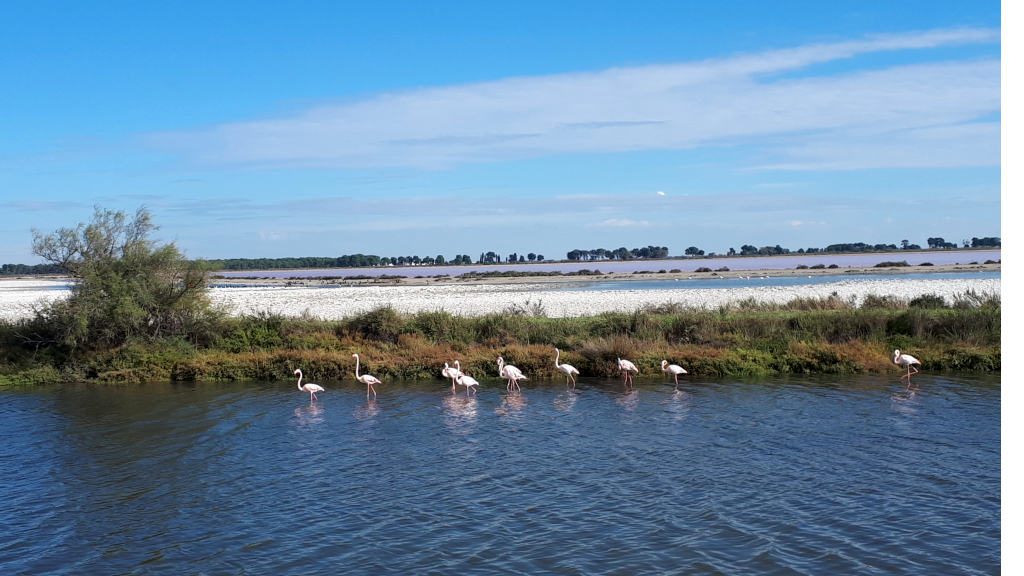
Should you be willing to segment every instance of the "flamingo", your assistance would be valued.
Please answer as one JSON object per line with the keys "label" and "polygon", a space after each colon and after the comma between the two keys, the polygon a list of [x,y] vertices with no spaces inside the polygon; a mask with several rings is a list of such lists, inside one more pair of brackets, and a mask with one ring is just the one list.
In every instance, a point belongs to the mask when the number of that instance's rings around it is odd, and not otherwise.
{"label": "flamingo", "polygon": [[452,387],[453,393],[455,389],[457,377],[463,375],[458,365],[458,361],[456,361],[456,367],[449,367],[448,362],[445,363],[441,373],[444,378],[450,378],[452,382]]}
{"label": "flamingo", "polygon": [[575,386],[575,380],[574,375],[579,375],[579,371],[574,367],[568,364],[563,363],[559,364],[560,353],[559,349],[555,348],[556,352],[555,367],[566,375],[567,379],[567,387],[571,380],[573,389]]}
{"label": "flamingo", "polygon": [[467,396],[469,396],[470,389],[473,389],[475,395],[477,389],[475,388],[479,386],[479,382],[475,380],[475,379],[460,372],[460,375],[456,379],[458,384],[466,387]]}
{"label": "flamingo", "polygon": [[302,382],[303,375],[301,369],[297,369],[292,373],[298,376],[297,386],[300,391],[309,392],[311,396],[311,402],[316,399],[316,392],[323,392],[325,388],[315,383],[307,383],[303,385]]}
{"label": "flamingo", "polygon": [[905,377],[908,381],[908,387],[909,389],[911,374],[916,374],[920,371],[914,366],[921,366],[921,362],[914,357],[908,354],[902,354],[899,349],[894,350],[893,363],[901,367],[907,367],[907,375],[901,376],[901,380]]}
{"label": "flamingo", "polygon": [[367,385],[367,398],[369,398],[370,392],[372,389],[375,399],[377,395],[374,385],[383,383],[379,379],[369,374],[359,375],[359,368],[360,362],[358,353],[352,355],[356,360],[355,376],[357,380]]}
{"label": "flamingo", "polygon": [[675,364],[668,364],[668,360],[662,360],[661,365],[661,370],[665,373],[670,373],[674,376],[676,389],[678,386],[678,376],[681,374],[685,374],[688,372],[681,367]]}
{"label": "flamingo", "polygon": [[632,373],[639,374],[639,370],[635,364],[628,360],[617,358],[617,363],[618,369],[624,374],[624,384],[628,386],[632,385]]}
{"label": "flamingo", "polygon": [[518,384],[518,380],[525,380],[527,379],[519,369],[512,365],[506,365],[504,360],[500,355],[497,359],[498,367],[500,376],[508,380],[507,386],[507,390],[511,391],[514,385],[516,390],[521,390]]}

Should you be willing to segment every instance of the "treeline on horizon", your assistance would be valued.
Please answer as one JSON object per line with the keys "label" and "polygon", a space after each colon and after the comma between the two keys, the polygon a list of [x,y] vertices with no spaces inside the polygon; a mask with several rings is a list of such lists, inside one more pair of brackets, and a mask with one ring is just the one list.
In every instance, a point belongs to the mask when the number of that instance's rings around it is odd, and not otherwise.
{"label": "treeline on horizon", "polygon": [[[543,254],[534,253],[520,254],[515,252],[502,256],[499,252],[483,252],[474,260],[469,254],[459,254],[449,260],[439,254],[435,256],[386,256],[355,254],[327,257],[241,258],[201,260],[206,269],[218,271],[330,268],[359,268],[393,266],[456,265],[479,265],[509,263],[530,263],[547,261]],[[922,250],[920,245],[904,240],[899,244],[837,243],[822,248],[812,247],[793,250],[778,245],[770,246],[741,245],[739,250],[730,247],[725,254],[705,251],[695,246],[686,247],[682,257],[764,256],[794,254],[830,254]],[[566,253],[566,261],[632,260],[637,259],[670,259],[668,246],[649,246],[639,248],[595,249],[574,249]],[[928,237],[928,249],[934,250],[964,248],[1001,248],[1001,237],[975,237],[963,240],[960,246],[941,237]],[[61,274],[66,272],[60,265],[48,263],[35,265],[17,264],[0,264],[0,276]]]}

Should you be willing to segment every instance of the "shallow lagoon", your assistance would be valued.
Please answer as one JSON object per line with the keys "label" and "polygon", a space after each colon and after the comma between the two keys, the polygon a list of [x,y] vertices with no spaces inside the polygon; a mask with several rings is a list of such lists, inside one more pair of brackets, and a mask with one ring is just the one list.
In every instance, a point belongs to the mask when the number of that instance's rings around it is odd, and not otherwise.
{"label": "shallow lagoon", "polygon": [[645,380],[631,393],[615,381],[582,379],[575,393],[556,382],[532,384],[511,397],[492,379],[476,397],[453,395],[444,383],[385,384],[374,403],[351,381],[330,384],[314,405],[290,383],[58,387],[0,390],[0,477],[1,573],[153,573],[457,573],[804,573],[995,573],[1000,568],[1000,376],[920,376],[918,392],[907,393],[894,376],[709,382],[691,378],[677,392],[661,379]]}

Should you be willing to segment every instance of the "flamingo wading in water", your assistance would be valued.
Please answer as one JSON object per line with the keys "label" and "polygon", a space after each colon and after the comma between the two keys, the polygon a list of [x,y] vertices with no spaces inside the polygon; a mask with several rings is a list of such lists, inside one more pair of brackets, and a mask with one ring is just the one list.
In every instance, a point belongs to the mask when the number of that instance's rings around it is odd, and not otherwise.
{"label": "flamingo wading in water", "polygon": [[674,376],[675,384],[676,388],[678,388],[678,376],[681,374],[685,374],[688,372],[680,366],[673,364],[669,364],[667,360],[662,360],[661,365],[661,370],[665,373],[670,373]]}
{"label": "flamingo wading in water", "polygon": [[559,349],[555,348],[556,352],[555,367],[566,375],[567,381],[567,387],[571,381],[573,389],[576,383],[574,375],[579,375],[579,371],[574,367],[565,363],[559,364],[560,353]]}
{"label": "flamingo wading in water", "polygon": [[479,382],[475,380],[475,379],[460,372],[459,376],[456,379],[459,385],[465,386],[467,395],[468,397],[471,389],[473,389],[473,393],[476,394],[476,389],[479,385]]}
{"label": "flamingo wading in water", "polygon": [[367,385],[367,399],[372,389],[375,399],[377,395],[374,385],[383,383],[379,379],[369,374],[364,374],[360,377],[359,370],[360,362],[358,353],[352,355],[356,360],[355,375],[357,380]]}
{"label": "flamingo wading in water", "polygon": [[901,353],[899,349],[894,350],[893,363],[901,367],[907,368],[907,373],[901,377],[901,380],[906,377],[908,384],[908,389],[910,385],[910,379],[913,374],[919,373],[919,370],[914,366],[921,366],[921,362],[913,356]]}
{"label": "flamingo wading in water", "polygon": [[521,390],[518,384],[518,380],[527,380],[523,373],[516,367],[512,365],[507,365],[502,357],[500,355],[497,359],[498,367],[500,376],[508,381],[507,384],[507,390],[511,391],[513,387],[517,390]]}
{"label": "flamingo wading in water", "polygon": [[624,384],[627,386],[631,386],[633,381],[632,374],[639,374],[639,370],[635,364],[628,360],[617,358],[617,364],[618,368],[624,377]]}
{"label": "flamingo wading in water", "polygon": [[448,362],[445,363],[441,373],[444,378],[450,378],[452,382],[452,391],[455,392],[457,378],[463,374],[459,367],[458,361],[455,362],[456,366],[454,367],[449,367]]}
{"label": "flamingo wading in water", "polygon": [[299,390],[310,393],[311,401],[316,400],[316,392],[323,392],[325,388],[315,383],[310,383],[302,384],[303,375],[301,369],[296,369],[293,374],[298,376],[297,386]]}

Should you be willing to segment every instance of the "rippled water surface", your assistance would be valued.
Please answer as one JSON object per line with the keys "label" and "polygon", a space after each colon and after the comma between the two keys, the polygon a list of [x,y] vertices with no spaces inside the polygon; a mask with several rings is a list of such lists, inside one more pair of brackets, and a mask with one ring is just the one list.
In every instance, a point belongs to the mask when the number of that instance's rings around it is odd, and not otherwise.
{"label": "rippled water surface", "polygon": [[512,397],[490,381],[476,397],[454,396],[441,382],[413,386],[388,384],[374,403],[351,383],[330,384],[315,404],[290,384],[47,388],[0,391],[0,574],[163,573],[493,573],[636,574],[641,573],[804,574],[990,574],[1000,570],[999,379],[921,375],[917,393],[906,393],[893,377],[742,382],[689,381],[678,391],[660,381],[647,381],[628,394],[616,382],[584,379],[574,393],[557,384],[535,385]]}

